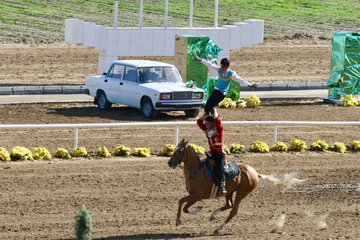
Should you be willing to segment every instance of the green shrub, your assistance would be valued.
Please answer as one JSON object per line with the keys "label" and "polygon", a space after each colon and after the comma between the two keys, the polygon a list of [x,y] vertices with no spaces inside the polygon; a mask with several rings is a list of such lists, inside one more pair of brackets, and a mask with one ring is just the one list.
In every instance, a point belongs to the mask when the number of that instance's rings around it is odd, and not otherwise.
{"label": "green shrub", "polygon": [[86,210],[85,205],[82,205],[80,213],[75,217],[76,223],[75,221],[75,226],[76,240],[91,240],[91,239],[90,235],[92,231],[92,225],[91,218],[88,211]]}

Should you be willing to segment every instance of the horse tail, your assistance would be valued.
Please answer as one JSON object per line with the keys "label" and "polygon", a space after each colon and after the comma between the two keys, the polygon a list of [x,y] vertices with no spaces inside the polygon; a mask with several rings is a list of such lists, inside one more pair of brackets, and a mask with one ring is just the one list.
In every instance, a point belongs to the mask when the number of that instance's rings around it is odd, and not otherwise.
{"label": "horse tail", "polygon": [[298,184],[300,184],[306,181],[307,181],[307,179],[303,179],[301,180],[297,178],[298,173],[292,173],[288,174],[283,175],[285,176],[279,177],[278,177],[274,174],[270,175],[258,174],[259,177],[277,186],[280,186],[286,188],[284,189],[289,189],[293,187]]}

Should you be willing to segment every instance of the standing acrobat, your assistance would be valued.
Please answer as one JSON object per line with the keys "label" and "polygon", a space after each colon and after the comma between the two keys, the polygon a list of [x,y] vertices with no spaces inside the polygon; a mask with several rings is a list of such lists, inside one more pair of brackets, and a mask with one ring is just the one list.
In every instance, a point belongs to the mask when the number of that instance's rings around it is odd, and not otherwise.
{"label": "standing acrobat", "polygon": [[208,67],[218,72],[218,81],[215,87],[213,92],[207,101],[205,107],[205,114],[209,114],[215,106],[217,106],[225,97],[230,86],[231,80],[233,80],[239,83],[243,86],[247,86],[253,90],[258,88],[257,84],[250,85],[247,81],[243,79],[230,69],[230,63],[227,58],[223,58],[220,63],[220,67],[210,62],[205,60],[198,57],[196,53],[195,54],[196,60],[199,61]]}
{"label": "standing acrobat", "polygon": [[214,117],[210,116],[204,115],[197,120],[197,123],[201,130],[203,130],[207,136],[210,149],[207,154],[209,158],[213,159],[215,163],[215,168],[216,174],[219,180],[218,184],[220,189],[220,194],[223,196],[227,194],[227,192],[225,189],[226,180],[224,172],[225,158],[225,149],[223,143],[223,126],[221,118],[217,113],[216,108],[213,109]]}

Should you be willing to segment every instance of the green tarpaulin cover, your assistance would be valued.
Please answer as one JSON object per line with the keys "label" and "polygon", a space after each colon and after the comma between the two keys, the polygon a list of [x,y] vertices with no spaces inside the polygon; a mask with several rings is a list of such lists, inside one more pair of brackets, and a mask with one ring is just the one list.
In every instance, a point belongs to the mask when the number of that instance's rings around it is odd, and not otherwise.
{"label": "green tarpaulin cover", "polygon": [[331,73],[327,85],[329,89],[329,98],[332,99],[340,98],[342,94],[353,94],[360,95],[360,86],[359,82],[360,78],[360,34],[352,32],[339,32],[334,34],[332,40],[331,65]]}

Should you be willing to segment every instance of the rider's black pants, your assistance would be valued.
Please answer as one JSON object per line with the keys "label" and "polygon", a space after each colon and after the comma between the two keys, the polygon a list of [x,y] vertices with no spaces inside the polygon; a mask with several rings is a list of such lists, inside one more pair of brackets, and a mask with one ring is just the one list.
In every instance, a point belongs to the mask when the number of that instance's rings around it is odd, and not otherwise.
{"label": "rider's black pants", "polygon": [[225,158],[224,154],[219,152],[215,150],[213,150],[213,153],[212,158],[215,162],[216,167],[215,168],[216,173],[220,183],[220,186],[222,182],[224,185],[222,186],[225,186],[226,179],[225,177],[224,170]]}
{"label": "rider's black pants", "polygon": [[213,92],[207,101],[205,107],[205,112],[207,115],[210,111],[212,114],[212,109],[220,103],[225,97],[219,90],[214,90]]}

